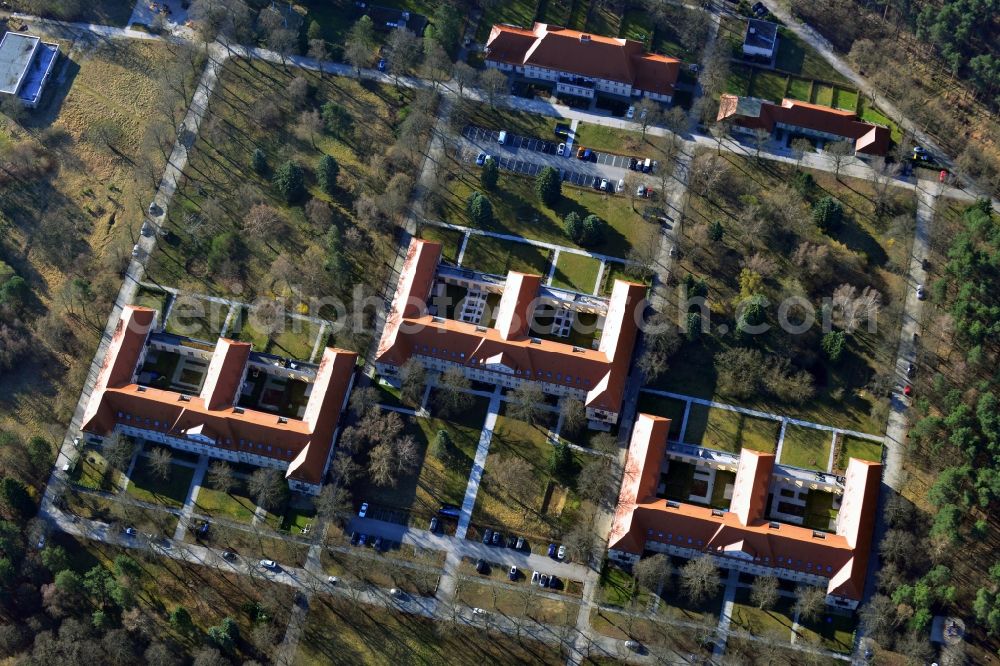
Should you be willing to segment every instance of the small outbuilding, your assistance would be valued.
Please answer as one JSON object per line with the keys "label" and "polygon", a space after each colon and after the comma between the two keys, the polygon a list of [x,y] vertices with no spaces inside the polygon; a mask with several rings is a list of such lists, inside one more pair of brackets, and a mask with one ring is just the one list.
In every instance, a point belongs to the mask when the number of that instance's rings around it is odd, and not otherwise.
{"label": "small outbuilding", "polygon": [[35,108],[41,99],[45,86],[52,72],[59,53],[59,47],[57,43],[44,42],[38,37],[23,33],[7,32],[0,41],[0,94],[15,96],[28,108]]}
{"label": "small outbuilding", "polygon": [[748,22],[747,29],[742,48],[745,57],[768,62],[772,61],[777,50],[778,36],[777,24],[767,21],[750,18]]}

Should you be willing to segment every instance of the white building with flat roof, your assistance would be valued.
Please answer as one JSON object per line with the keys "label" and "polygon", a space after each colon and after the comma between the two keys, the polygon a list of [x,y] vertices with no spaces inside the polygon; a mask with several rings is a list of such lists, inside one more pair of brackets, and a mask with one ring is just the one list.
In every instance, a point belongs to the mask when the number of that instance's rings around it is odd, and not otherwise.
{"label": "white building with flat roof", "polygon": [[6,32],[0,42],[0,95],[16,96],[26,107],[35,108],[38,104],[58,57],[59,47],[56,43],[44,42],[38,37],[22,33]]}

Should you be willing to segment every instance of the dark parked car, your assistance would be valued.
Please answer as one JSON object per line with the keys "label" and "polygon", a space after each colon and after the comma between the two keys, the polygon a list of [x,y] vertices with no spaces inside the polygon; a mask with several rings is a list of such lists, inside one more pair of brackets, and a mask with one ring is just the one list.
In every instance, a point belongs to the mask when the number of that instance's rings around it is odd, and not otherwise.
{"label": "dark parked car", "polygon": [[377,536],[373,543],[373,548],[378,551],[382,549],[383,541],[382,536]]}
{"label": "dark parked car", "polygon": [[478,559],[476,563],[476,568],[477,572],[484,575],[489,572],[489,567],[484,559]]}
{"label": "dark parked car", "polygon": [[237,554],[230,550],[225,550],[222,554],[223,559],[231,562],[237,560]]}
{"label": "dark parked car", "polygon": [[490,545],[492,534],[492,530],[486,529],[484,532],[482,543],[486,545]]}
{"label": "dark parked car", "polygon": [[600,176],[595,176],[594,180],[593,181],[593,188],[596,189],[600,189],[601,185],[601,180]]}
{"label": "dark parked car", "polygon": [[509,534],[507,541],[507,548],[515,548],[517,543],[518,539],[515,534]]}
{"label": "dark parked car", "polygon": [[554,558],[556,554],[557,550],[557,548],[555,544],[554,543],[550,543],[548,547],[547,553],[550,558]]}
{"label": "dark parked car", "polygon": [[359,540],[360,536],[358,532],[354,531],[351,535],[350,541],[351,545],[358,545]]}
{"label": "dark parked car", "polygon": [[549,576],[546,574],[541,574],[539,583],[541,587],[546,588],[548,587],[549,581]]}
{"label": "dark parked car", "polygon": [[498,530],[493,533],[492,540],[492,545],[495,546],[501,545],[503,542],[503,536]]}
{"label": "dark parked car", "polygon": [[631,170],[635,170],[636,166],[638,162],[637,158],[633,158],[635,157],[629,159],[629,161],[628,168]]}
{"label": "dark parked car", "polygon": [[361,534],[358,541],[358,545],[363,546],[367,545],[367,540],[368,538],[366,534]]}
{"label": "dark parked car", "polygon": [[515,548],[518,550],[523,550],[525,547],[525,541],[523,537],[518,537]]}
{"label": "dark parked car", "polygon": [[437,532],[439,526],[437,517],[432,517],[430,522],[429,529],[432,532]]}

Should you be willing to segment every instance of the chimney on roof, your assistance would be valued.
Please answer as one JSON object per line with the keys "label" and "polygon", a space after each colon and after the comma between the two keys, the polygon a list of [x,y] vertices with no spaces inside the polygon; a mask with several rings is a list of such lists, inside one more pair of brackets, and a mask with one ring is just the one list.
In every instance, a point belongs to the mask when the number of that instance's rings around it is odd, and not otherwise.
{"label": "chimney on roof", "polygon": [[588,34],[581,34],[578,40],[582,43],[586,43],[590,42],[591,38],[592,37]]}

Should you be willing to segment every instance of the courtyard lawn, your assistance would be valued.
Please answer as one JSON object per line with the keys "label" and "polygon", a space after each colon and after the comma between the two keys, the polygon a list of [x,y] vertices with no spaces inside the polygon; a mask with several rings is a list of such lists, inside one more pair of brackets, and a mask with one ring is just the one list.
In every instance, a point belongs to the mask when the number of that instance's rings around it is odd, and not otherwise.
{"label": "courtyard lawn", "polygon": [[553,276],[553,286],[564,288],[587,294],[593,293],[600,268],[600,261],[586,256],[564,252],[559,255]]}
{"label": "courtyard lawn", "polygon": [[786,88],[788,84],[788,76],[764,69],[754,68],[750,84],[750,96],[764,99],[779,103],[784,98]]}
{"label": "courtyard lawn", "polygon": [[528,663],[550,666],[565,663],[565,658],[556,647],[500,633],[483,641],[482,629],[459,624],[446,634],[439,633],[436,622],[418,615],[399,613],[378,607],[366,606],[361,613],[356,602],[342,596],[317,596],[313,597],[295,657],[295,663],[300,666],[324,666],[334,663],[367,666],[405,661],[410,663],[431,664],[447,663],[456,666],[478,666],[482,664],[494,664],[505,666]]}
{"label": "courtyard lawn", "polygon": [[678,439],[686,403],[682,401],[646,392],[640,392],[638,404],[638,411],[671,419],[669,439]]}
{"label": "courtyard lawn", "polygon": [[547,274],[552,253],[545,248],[525,243],[515,242],[497,238],[477,235],[469,238],[462,266],[476,271],[504,276],[510,271],[518,271],[543,276]]}
{"label": "courtyard lawn", "polygon": [[[775,451],[780,430],[780,422],[774,420],[758,418],[729,410],[717,408],[709,408],[704,433],[701,438],[701,446],[724,451],[738,452],[744,448],[770,453]],[[689,431],[691,425],[689,419]]]}
{"label": "courtyard lawn", "polygon": [[267,352],[288,358],[309,361],[321,327],[313,322],[291,317],[285,317],[283,328],[271,340],[271,345]]}
{"label": "courtyard lawn", "polygon": [[785,465],[821,471],[826,471],[829,459],[832,435],[829,431],[790,425],[786,429],[780,462]]}
{"label": "courtyard lawn", "polygon": [[834,87],[830,85],[819,83],[813,83],[812,103],[824,106],[831,107],[833,106]]}
{"label": "courtyard lawn", "polygon": [[858,114],[863,120],[888,127],[891,133],[891,140],[897,143],[902,140],[902,131],[897,124],[874,107],[866,97],[861,96],[859,100],[859,109]]}
{"label": "courtyard lawn", "polygon": [[778,48],[775,65],[777,69],[786,71],[804,78],[825,80],[835,83],[849,83],[846,79],[824,59],[822,55],[806,44],[796,35],[785,27],[779,27]]}
{"label": "courtyard lawn", "polygon": [[[150,466],[148,455],[140,455],[133,469],[129,485],[126,492],[139,500],[175,507],[183,506],[195,472],[191,466],[172,463],[169,476],[165,480],[155,476]],[[149,453],[148,449],[143,453]]]}
{"label": "courtyard lawn", "polygon": [[132,304],[155,309],[158,313],[158,322],[161,326],[162,324],[168,296],[166,292],[140,287]]}
{"label": "courtyard lawn", "polygon": [[189,296],[182,295],[177,297],[173,306],[166,324],[166,332],[173,334],[205,341],[214,344],[220,334],[229,310],[228,305]]}
{"label": "courtyard lawn", "polygon": [[606,604],[622,607],[628,607],[636,588],[635,579],[627,572],[610,562],[606,562],[601,572],[599,581],[600,601]]}
{"label": "courtyard lawn", "polygon": [[805,511],[803,518],[803,525],[816,530],[831,531],[835,528],[834,521],[838,513],[833,507],[834,494],[817,490],[812,490],[807,493]]}
{"label": "courtyard lawn", "polygon": [[459,231],[436,226],[428,224],[423,224],[420,228],[419,234],[421,238],[442,244],[442,260],[448,263],[456,264],[464,237],[463,233]]}
{"label": "courtyard lawn", "polygon": [[675,460],[671,460],[664,478],[662,478],[664,486],[664,496],[668,499],[685,502],[687,502],[691,492],[694,479],[695,468],[692,464]]}
{"label": "courtyard lawn", "polygon": [[882,444],[868,440],[859,439],[847,436],[842,436],[841,445],[838,464],[840,469],[846,469],[848,463],[851,458],[856,458],[873,462],[881,462],[883,453],[883,448]]}
{"label": "courtyard lawn", "polygon": [[806,102],[810,102],[811,97],[812,80],[804,79],[797,77],[790,77],[788,88],[786,92],[786,97]]}
{"label": "courtyard lawn", "polygon": [[713,508],[724,509],[728,509],[731,503],[731,498],[726,500],[725,493],[726,487],[733,484],[735,480],[735,473],[725,470],[716,470],[712,494],[710,504]]}
{"label": "courtyard lawn", "polygon": [[[501,526],[531,540],[545,541],[556,537],[571,526],[580,502],[572,490],[559,484],[550,473],[553,446],[547,439],[548,428],[554,425],[555,414],[546,414],[545,421],[534,426],[504,415],[503,411],[497,420],[484,473],[484,483],[480,486],[472,518],[474,524],[491,527]],[[491,480],[491,470],[515,458],[520,458],[528,464],[531,470],[531,483],[526,485],[526,494],[513,495],[507,488],[498,488]]]}
{"label": "courtyard lawn", "polygon": [[629,282],[641,284],[650,285],[650,276],[637,276],[631,273],[624,264],[617,262],[606,262],[605,269],[603,274],[600,295],[607,296],[612,292],[615,281],[620,279]]}
{"label": "courtyard lawn", "polygon": [[854,111],[857,110],[859,95],[858,91],[851,89],[839,87],[834,88],[833,106],[837,108]]}

